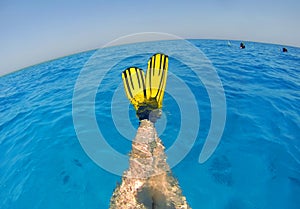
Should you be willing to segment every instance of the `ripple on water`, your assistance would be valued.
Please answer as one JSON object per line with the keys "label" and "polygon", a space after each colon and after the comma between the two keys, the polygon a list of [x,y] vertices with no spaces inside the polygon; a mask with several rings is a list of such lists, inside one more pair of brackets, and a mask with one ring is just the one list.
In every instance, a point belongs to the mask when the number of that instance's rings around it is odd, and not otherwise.
{"label": "ripple on water", "polygon": [[[239,50],[239,41],[231,41],[231,47],[227,47],[227,41],[200,40],[190,41],[202,51],[215,68],[222,82],[226,96],[227,110],[226,126],[221,142],[213,156],[204,164],[198,164],[199,154],[210,127],[211,117],[211,104],[205,88],[193,70],[178,60],[170,58],[170,71],[184,81],[195,95],[201,115],[200,132],[192,150],[178,166],[174,168],[174,173],[178,178],[184,193],[193,208],[254,209],[252,208],[298,209],[300,205],[298,195],[300,191],[300,112],[300,49],[291,47],[287,54],[280,53],[281,46],[266,44],[246,42],[246,50]],[[127,153],[131,143],[116,131],[111,116],[111,100],[116,89],[121,82],[120,73],[127,67],[134,65],[146,69],[146,61],[150,55],[144,54],[130,57],[124,60],[118,60],[120,55],[126,54],[135,48],[147,48],[155,46],[154,42],[105,49],[98,52],[98,58],[111,60],[100,66],[95,62],[86,63],[96,51],[91,51],[69,56],[31,67],[0,78],[0,208],[108,208],[110,197],[115,186],[120,177],[111,174],[96,165],[84,152],[79,143],[73,126],[72,109],[72,100],[74,87],[82,69],[86,65],[91,71],[83,76],[88,76],[88,82],[77,86],[80,100],[81,116],[86,114],[88,104],[96,104],[95,113],[99,127],[105,134],[107,142],[121,153]],[[168,118],[166,129],[161,138],[170,148],[180,131],[180,109],[171,95],[166,95],[164,102]],[[97,83],[95,74],[100,72],[113,63],[118,64],[106,73],[96,96],[96,101],[86,101],[93,89],[91,80]],[[179,46],[178,53],[189,57],[191,62],[196,58]],[[208,62],[206,61],[195,70],[205,70]],[[167,47],[170,42],[160,42],[159,45]],[[132,122],[137,124],[136,117],[132,115]],[[128,103],[124,95],[124,103]]]}

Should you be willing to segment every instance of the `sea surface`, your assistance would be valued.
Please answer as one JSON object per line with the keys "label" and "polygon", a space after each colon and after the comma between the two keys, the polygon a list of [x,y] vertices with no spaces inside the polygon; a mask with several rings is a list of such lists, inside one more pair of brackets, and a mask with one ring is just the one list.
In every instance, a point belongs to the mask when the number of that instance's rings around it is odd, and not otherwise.
{"label": "sea surface", "polygon": [[[111,162],[102,149],[98,159],[106,161],[105,165],[90,157],[82,145],[82,133],[93,132],[96,127],[74,119],[74,106],[83,115],[88,115],[91,111],[96,119],[97,128],[111,149],[125,157],[131,149],[131,143],[138,125],[138,120],[123,91],[121,72],[128,67],[135,66],[146,69],[148,60],[152,54],[151,47],[164,51],[178,45],[177,49],[169,55],[169,75],[163,107],[163,117],[156,127],[167,150],[173,146],[182,131],[191,132],[196,130],[186,130],[197,122],[195,140],[190,147],[181,142],[180,147],[187,151],[180,161],[172,164],[173,175],[177,178],[190,206],[195,209],[299,209],[300,199],[300,48],[288,47],[288,53],[280,52],[284,46],[260,43],[245,42],[246,48],[240,50],[238,41],[209,40],[189,40],[188,42],[202,53],[201,57],[190,52],[188,48],[180,47],[179,41],[172,40],[116,46],[72,55],[40,64],[0,77],[0,209],[29,209],[79,208],[100,209],[108,208],[111,195],[117,183],[121,181],[121,173],[115,172],[119,167],[123,171],[129,165],[117,161]],[[212,125],[212,114],[214,106],[207,90],[206,83],[197,76],[197,71],[206,70],[208,65],[216,72],[224,90],[226,120],[220,142],[212,155],[203,163],[199,163],[199,156]],[[192,104],[198,108],[198,112],[189,112],[189,108],[182,109]],[[176,79],[185,84],[185,88],[176,88]],[[194,67],[194,61],[201,59],[205,64]],[[185,63],[181,62],[180,57],[189,57]],[[87,82],[78,84],[80,76]],[[186,98],[187,92],[191,92],[194,97]],[[89,100],[91,92],[95,92],[94,99]],[[182,114],[193,115],[185,120]],[[130,119],[123,120],[122,112]],[[145,52],[134,55],[135,50]],[[188,133],[185,140],[190,143]],[[95,150],[101,149],[95,145]]]}

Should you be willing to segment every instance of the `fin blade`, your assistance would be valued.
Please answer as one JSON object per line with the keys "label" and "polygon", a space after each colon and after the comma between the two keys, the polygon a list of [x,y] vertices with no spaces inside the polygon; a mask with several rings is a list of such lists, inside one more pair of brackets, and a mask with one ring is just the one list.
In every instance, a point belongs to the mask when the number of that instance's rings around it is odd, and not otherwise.
{"label": "fin blade", "polygon": [[144,72],[142,69],[135,67],[130,67],[128,68],[122,72],[122,78],[126,95],[129,100],[137,111],[139,104],[144,102],[146,96],[145,83],[145,77]]}
{"label": "fin blade", "polygon": [[156,100],[158,104],[158,108],[161,108],[166,84],[168,68],[168,56],[163,54],[157,53],[159,54],[155,54],[149,59],[148,64],[148,68],[146,74],[146,97],[148,100],[153,98],[156,99]]}

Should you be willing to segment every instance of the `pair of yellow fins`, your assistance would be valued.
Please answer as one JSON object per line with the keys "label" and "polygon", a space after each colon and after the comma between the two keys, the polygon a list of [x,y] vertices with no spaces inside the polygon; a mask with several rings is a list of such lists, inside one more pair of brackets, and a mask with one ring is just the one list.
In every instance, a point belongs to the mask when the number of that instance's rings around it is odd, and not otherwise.
{"label": "pair of yellow fins", "polygon": [[146,73],[146,77],[143,70],[137,67],[130,67],[122,72],[122,78],[126,95],[129,100],[134,107],[140,120],[148,118],[150,112],[156,109],[161,109],[166,84],[168,69],[168,56],[164,54],[156,53],[149,59]]}

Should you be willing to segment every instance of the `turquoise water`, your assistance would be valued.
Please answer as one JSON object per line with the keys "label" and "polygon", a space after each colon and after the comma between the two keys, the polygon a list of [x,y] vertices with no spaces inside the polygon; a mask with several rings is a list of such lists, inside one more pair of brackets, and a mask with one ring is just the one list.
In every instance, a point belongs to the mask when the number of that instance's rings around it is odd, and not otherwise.
{"label": "turquoise water", "polygon": [[[299,209],[300,176],[300,48],[288,47],[289,53],[280,52],[281,46],[268,44],[246,42],[246,50],[239,49],[239,42],[233,41],[230,48],[226,41],[204,40],[191,40],[191,42],[205,54],[217,72],[224,87],[227,107],[225,128],[219,145],[211,157],[203,164],[198,163],[199,155],[209,131],[211,119],[211,109],[210,100],[204,84],[188,66],[170,56],[169,71],[184,81],[194,95],[200,115],[200,127],[196,140],[186,157],[172,169],[179,182],[190,205],[194,208],[219,209],[280,209],[284,208]],[[8,209],[39,208],[108,208],[110,197],[120,177],[100,167],[87,156],[77,138],[72,115],[72,102],[76,80],[87,63],[96,51],[89,51],[44,63],[4,76],[0,78],[0,208]],[[131,150],[131,142],[117,129],[112,116],[112,102],[114,95],[121,83],[121,71],[134,64],[146,69],[146,61],[152,54],[146,53],[120,60],[105,75],[101,84],[97,89],[95,104],[95,111],[98,127],[110,146],[119,153],[126,154]],[[157,128],[167,149],[171,147],[179,133],[181,120],[180,107],[170,93],[172,85],[167,86],[163,109],[165,118]],[[103,58],[110,60],[109,56],[118,61],[118,57],[135,48],[147,51],[148,43],[115,47],[107,49]],[[129,105],[124,94],[114,108],[122,112],[124,105]],[[139,125],[131,107],[129,113],[130,121],[135,129]],[[191,56],[191,61],[198,58],[179,48],[177,54]],[[91,67],[96,73],[104,69],[96,65]],[[83,87],[82,99],[90,90]],[[170,41],[157,43],[167,47]],[[83,114],[87,110],[84,101],[82,105]],[[92,70],[89,79],[94,79]],[[183,98],[186,94],[179,91]]]}

